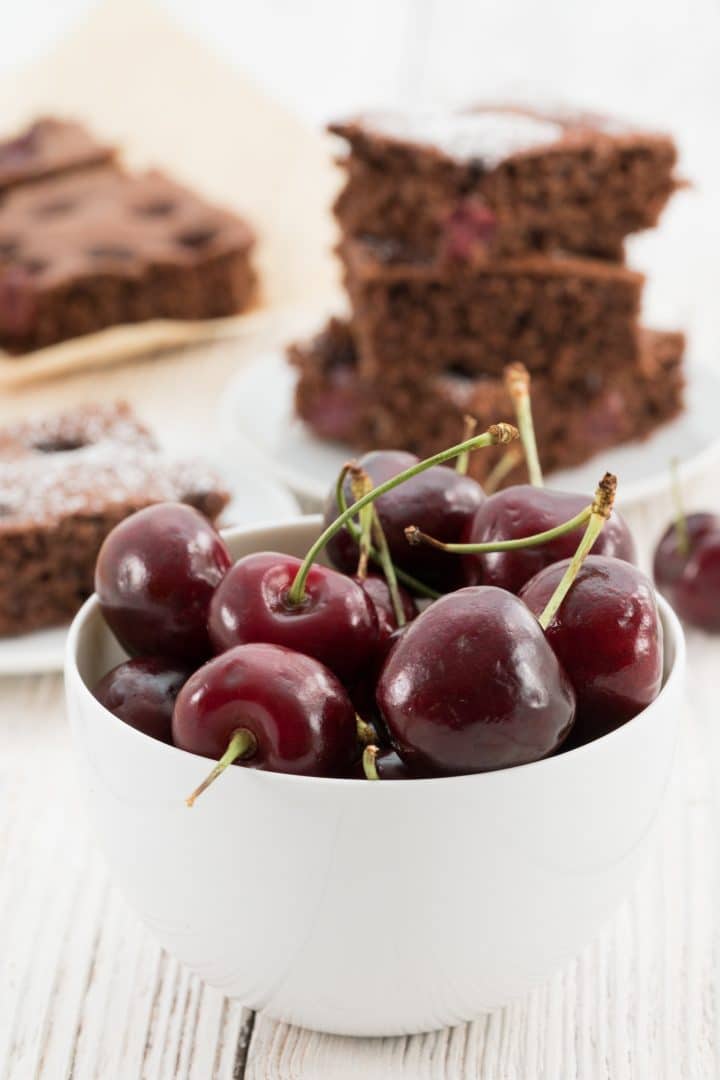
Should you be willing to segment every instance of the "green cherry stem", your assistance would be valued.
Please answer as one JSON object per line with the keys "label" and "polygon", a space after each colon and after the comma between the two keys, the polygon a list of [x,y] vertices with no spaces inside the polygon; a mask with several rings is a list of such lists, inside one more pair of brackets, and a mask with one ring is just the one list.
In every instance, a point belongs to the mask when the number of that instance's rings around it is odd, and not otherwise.
{"label": "green cherry stem", "polygon": [[397,627],[401,628],[406,625],[406,619],[399,591],[397,576],[387,540],[376,510],[373,506],[372,510],[373,518],[373,535],[378,549],[380,565],[382,569],[390,595]]}
{"label": "green cherry stem", "polygon": [[686,515],[681,494],[678,459],[674,458],[671,463],[672,487],[672,494],[675,507],[675,526],[676,546],[679,553],[686,557],[690,551],[690,540]]}
{"label": "green cherry stem", "polygon": [[[359,559],[356,573],[358,578],[363,579],[367,577],[369,555],[374,518],[373,507],[370,503],[359,514],[360,537],[358,542],[359,552]],[[353,499],[355,502],[372,490],[373,484],[367,473],[356,465],[350,464],[344,468],[343,473],[349,472]]]}
{"label": "green cherry stem", "polygon": [[366,746],[362,756],[363,771],[367,780],[376,781],[380,779],[377,769],[376,760],[380,749],[375,745]]}
{"label": "green cherry stem", "polygon": [[524,456],[522,450],[516,445],[511,445],[487,476],[483,482],[482,486],[486,495],[490,495],[496,492],[502,482],[521,462]]}
{"label": "green cherry stem", "polygon": [[509,443],[518,437],[519,433],[515,426],[505,423],[494,424],[485,432],[415,464],[374,488],[342,513],[325,529],[311,546],[287,593],[287,601],[291,604],[300,604],[304,600],[307,577],[315,560],[332,537],[367,505],[406,481],[434,466],[439,465],[456,458],[466,450],[474,450],[486,446]]}
{"label": "green cherry stem", "polygon": [[359,714],[356,714],[356,729],[358,742],[364,747],[374,743],[377,738],[377,734],[372,724],[362,719]]}
{"label": "green cherry stem", "polygon": [[[442,594],[434,590],[417,579],[398,568],[393,567],[398,581],[417,594],[431,600],[439,599]],[[348,465],[340,473],[336,487],[336,499],[340,512],[344,513],[348,508],[347,502],[344,491],[344,479],[347,474]],[[360,529],[354,521],[348,520],[345,526],[353,539],[358,543],[360,538]],[[371,545],[369,551],[370,558],[376,565],[381,566],[381,556],[377,548]]]}
{"label": "green cherry stem", "polygon": [[[468,440],[473,436],[477,428],[477,419],[469,414],[464,416],[463,440]],[[466,475],[468,471],[470,454],[469,451],[465,451],[458,456],[456,464],[456,472],[461,475]]]}
{"label": "green cherry stem", "polygon": [[519,550],[542,545],[583,526],[588,522],[593,511],[593,505],[588,505],[574,517],[548,530],[522,538],[478,543],[444,543],[424,533],[412,524],[405,529],[405,535],[411,545],[425,544],[447,552],[461,554],[481,554],[495,552]]}
{"label": "green cherry stem", "polygon": [[[372,538],[374,538],[379,556],[379,561],[386,581],[398,627],[404,626],[406,621],[398,587],[397,576],[380,518],[374,505],[369,503],[360,513],[360,555],[357,572],[358,578],[363,579],[367,576],[367,568]],[[350,464],[348,468],[351,478],[351,487],[354,499],[358,500],[373,489],[373,484],[369,475],[356,464]]]}
{"label": "green cherry stem", "polygon": [[[360,557],[358,565],[357,576],[363,580],[366,576],[372,536],[378,549],[380,564],[386,581],[398,628],[404,626],[406,621],[398,587],[397,577],[391,555],[380,519],[375,507],[371,502],[360,513]],[[353,497],[358,500],[373,489],[372,479],[363,469],[353,463],[347,467],[350,474]]]}
{"label": "green cherry stem", "polygon": [[186,800],[186,805],[191,808],[199,796],[223,773],[226,768],[237,760],[252,757],[257,749],[257,742],[252,732],[247,729],[241,728],[234,732],[226,750],[215,766],[205,779],[192,793]]}
{"label": "green cherry stem", "polygon": [[531,408],[530,387],[530,376],[523,363],[512,363],[505,368],[505,386],[514,406],[531,484],[543,488],[544,484],[538,453]]}
{"label": "green cherry stem", "polygon": [[617,485],[617,477],[607,472],[598,486],[585,532],[563,576],[539,618],[539,623],[544,630],[548,628],[572,585],[586,557],[592,548],[606,521],[611,516]]}

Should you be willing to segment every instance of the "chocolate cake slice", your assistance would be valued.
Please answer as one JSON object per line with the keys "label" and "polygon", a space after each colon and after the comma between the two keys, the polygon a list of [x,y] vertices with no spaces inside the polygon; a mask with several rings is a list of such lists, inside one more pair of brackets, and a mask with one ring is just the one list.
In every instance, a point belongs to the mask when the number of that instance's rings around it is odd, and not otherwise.
{"label": "chocolate cake slice", "polygon": [[[404,449],[425,457],[461,440],[465,414],[476,416],[480,431],[496,421],[513,419],[514,412],[500,376],[465,377],[443,371],[418,382],[402,377],[363,378],[350,325],[336,318],[311,342],[290,347],[289,358],[298,370],[295,404],[297,413],[318,437],[343,443],[359,451],[382,447]],[[638,364],[624,371],[599,368],[565,384],[545,375],[533,378],[533,411],[542,467],[547,471],[578,465],[605,448],[646,436],[681,412],[684,380],[682,372],[683,334],[641,330]],[[482,482],[504,452],[502,448],[491,448],[471,455],[471,472]],[[526,474],[523,462],[505,478],[505,483],[525,482]]]}
{"label": "chocolate cake slice", "polygon": [[675,188],[676,145],[668,135],[641,131],[604,117],[510,106],[479,106],[471,108],[410,114],[378,112],[331,124],[329,130],[346,140],[350,152],[343,161],[348,179],[334,209],[345,235],[379,237],[397,242],[425,258],[479,261],[533,251],[561,250],[621,260],[624,239],[630,234],[653,226]]}
{"label": "chocolate cake slice", "polygon": [[250,226],[233,214],[213,206],[157,171],[134,175],[111,165],[18,186],[0,201],[0,346],[11,352],[25,352],[116,325],[155,319],[207,319],[235,314],[246,309],[253,299],[255,276],[249,258],[255,241]]}
{"label": "chocolate cake slice", "polygon": [[441,265],[423,260],[409,261],[405,252],[398,262],[395,249],[379,242],[357,241],[343,243],[341,250],[352,307],[360,370],[364,377],[402,373],[409,379],[421,380],[426,373],[452,369],[463,374],[499,374],[508,362],[519,359],[533,372],[549,374],[557,381],[566,381],[575,374],[610,368],[621,370],[636,364],[638,353],[637,323],[644,277],[618,264],[582,258],[552,258],[537,254],[475,266]]}
{"label": "chocolate cake slice", "polygon": [[18,423],[0,430],[0,635],[5,636],[69,621],[92,590],[95,559],[104,538],[119,521],[136,511],[157,502],[180,501],[194,506],[214,522],[230,498],[216,473],[200,462],[170,462],[160,453],[150,432],[134,418],[126,404],[108,406],[90,405],[40,420]]}
{"label": "chocolate cake slice", "polygon": [[47,117],[38,119],[17,135],[0,141],[0,195],[12,187],[60,174],[64,174],[110,162],[115,156],[115,148],[98,140],[81,125],[72,121]]}

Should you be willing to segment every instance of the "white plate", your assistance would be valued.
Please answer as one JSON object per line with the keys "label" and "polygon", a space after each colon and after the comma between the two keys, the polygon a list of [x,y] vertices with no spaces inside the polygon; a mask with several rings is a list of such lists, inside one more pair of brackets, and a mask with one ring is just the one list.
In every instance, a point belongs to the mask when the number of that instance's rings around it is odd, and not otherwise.
{"label": "white plate", "polygon": [[[298,503],[291,493],[268,477],[251,468],[241,470],[229,467],[226,463],[219,467],[232,493],[232,498],[222,517],[222,526],[234,526],[293,519],[299,512]],[[34,674],[59,671],[63,668],[67,628],[61,627],[0,639],[0,676]]]}
{"label": "white plate", "polygon": [[66,626],[7,638],[0,639],[0,676],[36,674],[60,671],[63,667],[67,630]]}
{"label": "white plate", "polygon": [[[289,367],[281,350],[273,350],[258,356],[237,374],[225,391],[221,412],[221,436],[228,455],[245,457],[269,469],[296,494],[305,510],[316,510],[324,500],[331,483],[353,452],[347,446],[319,441],[293,414],[293,392],[297,374]],[[667,491],[670,484],[669,463],[676,455],[682,462],[683,476],[687,481],[720,461],[720,376],[705,366],[689,364],[686,413],[645,441],[606,450],[580,467],[551,474],[553,487],[574,491],[593,490],[600,470],[609,469],[622,478],[622,507],[634,506]]]}
{"label": "white plate", "polygon": [[222,515],[221,527],[256,524],[268,521],[282,521],[289,520],[297,516],[300,510],[296,497],[283,485],[267,475],[267,471],[262,472],[252,468],[244,468],[239,460],[228,463],[212,462],[225,477],[228,487],[232,494],[231,500]]}

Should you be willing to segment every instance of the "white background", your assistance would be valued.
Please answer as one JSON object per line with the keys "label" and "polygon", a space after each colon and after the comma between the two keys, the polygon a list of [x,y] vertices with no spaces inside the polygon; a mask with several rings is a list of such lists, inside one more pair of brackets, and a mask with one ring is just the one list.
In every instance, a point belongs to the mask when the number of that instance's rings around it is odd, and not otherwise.
{"label": "white background", "polygon": [[[504,95],[564,99],[592,107],[623,112],[679,132],[693,174],[720,180],[720,160],[706,143],[716,138],[720,84],[720,4],[713,0],[449,0],[155,0],[180,21],[250,73],[278,97],[313,120],[365,104],[403,103]],[[94,5],[90,0],[3,0],[0,72],[38,55]]]}

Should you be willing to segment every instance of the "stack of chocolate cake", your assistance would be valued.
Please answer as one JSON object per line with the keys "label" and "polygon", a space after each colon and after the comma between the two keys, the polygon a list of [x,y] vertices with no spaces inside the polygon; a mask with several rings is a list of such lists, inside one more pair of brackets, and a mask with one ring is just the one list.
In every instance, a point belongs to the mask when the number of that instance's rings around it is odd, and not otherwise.
{"label": "stack of chocolate cake", "polygon": [[[629,234],[653,226],[676,186],[676,147],[669,136],[641,132],[595,116],[546,113],[512,107],[485,107],[440,114],[378,114],[331,125],[330,130],[347,141],[346,182],[334,209],[342,232],[339,247],[351,309],[350,319],[333,319],[312,342],[291,346],[290,359],[298,368],[296,411],[317,435],[361,450],[388,445],[426,455],[461,439],[464,413],[475,415],[481,426],[514,416],[501,379],[505,364],[520,360],[532,372],[534,413],[542,463],[546,470],[578,464],[604,448],[647,435],[682,409],[682,333],[647,330],[638,324],[644,278],[624,264],[624,240]],[[480,478],[496,463],[491,452],[474,455],[473,469]],[[522,480],[522,465],[507,480]]]}

